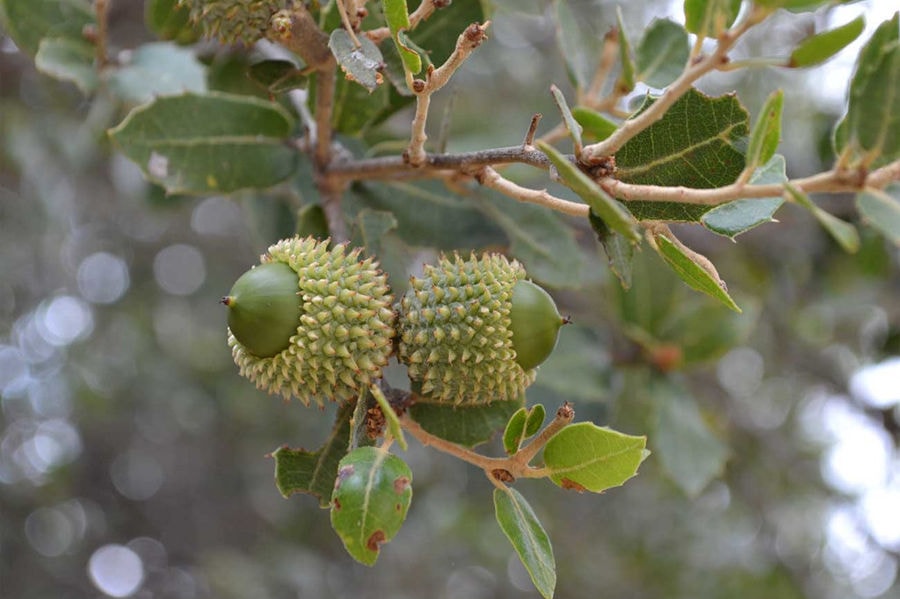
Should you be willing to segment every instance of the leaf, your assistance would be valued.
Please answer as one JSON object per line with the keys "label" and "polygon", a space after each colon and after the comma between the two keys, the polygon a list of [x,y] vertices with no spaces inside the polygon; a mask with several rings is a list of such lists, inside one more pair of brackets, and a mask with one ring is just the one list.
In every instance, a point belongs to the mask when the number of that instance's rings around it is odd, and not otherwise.
{"label": "leaf", "polygon": [[848,111],[836,134],[836,145],[839,153],[849,150],[852,161],[874,168],[888,163],[900,157],[900,110],[897,105],[900,94],[900,48],[898,28],[900,13],[895,13],[894,17],[879,26],[859,54],[855,72],[850,84]]}
{"label": "leaf", "polygon": [[478,208],[504,231],[510,243],[510,254],[523,263],[530,277],[552,287],[579,287],[582,283],[584,261],[572,227],[568,225],[554,212],[544,207],[517,201],[497,193],[478,193],[485,201],[478,202]]}
{"label": "leaf", "polygon": [[633,90],[635,85],[635,63],[631,53],[631,45],[627,35],[622,16],[621,7],[617,5],[617,16],[619,57],[621,65],[621,71],[616,82],[616,87],[619,92],[627,94]]}
{"label": "leaf", "polygon": [[452,3],[434,12],[431,17],[421,23],[409,33],[418,46],[429,50],[425,60],[440,66],[451,55],[455,48],[458,35],[466,29],[472,22],[484,23],[488,18],[484,0],[453,0]]}
{"label": "leaf", "polygon": [[683,71],[689,59],[690,50],[687,32],[681,25],[667,19],[654,19],[647,28],[637,48],[637,66],[638,72],[637,79],[644,82],[651,87],[661,89],[673,82]]}
{"label": "leaf", "polygon": [[494,502],[496,519],[501,529],[509,540],[529,574],[533,583],[542,596],[548,599],[552,599],[556,583],[556,566],[549,537],[530,506],[522,495],[513,488],[504,487],[494,489]]}
{"label": "leaf", "polygon": [[146,26],[162,40],[170,40],[182,45],[194,43],[200,38],[200,29],[192,26],[190,22],[190,9],[188,5],[179,3],[179,0],[148,0],[145,5],[145,11],[144,15]]}
{"label": "leaf", "polygon": [[728,307],[737,312],[741,312],[741,310],[729,295],[725,286],[711,262],[703,256],[670,239],[664,235],[655,235],[655,239],[658,253],[682,280],[690,287],[718,300]]}
{"label": "leaf", "polygon": [[601,428],[589,422],[579,422],[565,427],[550,439],[544,449],[543,458],[551,480],[560,487],[581,491],[601,492],[607,489],[621,485],[636,474],[638,467],[645,457],[646,437],[626,435],[608,428]]}
{"label": "leaf", "polygon": [[631,200],[624,203],[626,207],[634,217],[640,220],[656,220],[670,222],[686,222],[691,223],[700,221],[703,215],[711,210],[714,206],[703,204],[695,204],[680,202]]}
{"label": "leaf", "polygon": [[555,2],[554,20],[556,27],[556,39],[569,74],[577,89],[584,89],[589,85],[593,76],[594,66],[590,58],[596,36],[588,33],[573,12],[569,2]]}
{"label": "leaf", "polygon": [[856,253],[860,246],[860,240],[858,232],[854,226],[836,217],[817,206],[805,193],[788,182],[785,186],[793,200],[810,211],[823,227],[844,250],[849,253]]}
{"label": "leaf", "polygon": [[463,405],[457,406],[433,402],[426,397],[419,397],[414,405],[410,407],[410,416],[428,432],[443,439],[468,447],[473,447],[489,440],[506,424],[511,417],[523,404],[523,400],[501,402],[497,401],[487,404]]}
{"label": "leaf", "polygon": [[741,6],[741,0],[685,0],[684,4],[685,20],[685,26],[688,32],[697,34],[704,37],[716,37],[733,24],[737,17]]}
{"label": "leaf", "polygon": [[546,414],[544,407],[540,404],[536,404],[530,410],[523,407],[518,410],[510,417],[503,434],[503,443],[506,453],[511,455],[517,452],[521,446],[524,440],[534,435],[540,428],[545,420]]}
{"label": "leaf", "polygon": [[[691,89],[670,108],[662,118],[627,142],[616,155],[617,177],[626,183],[697,188],[717,188],[734,182],[746,166],[744,156],[739,146],[747,142],[749,114],[733,93],[712,99],[696,89]],[[644,109],[656,100],[650,97]]]}
{"label": "leaf", "polygon": [[391,231],[397,229],[397,221],[393,214],[389,212],[364,209],[357,214],[356,218],[362,238],[362,246],[366,248],[367,255],[377,258],[383,255],[382,246],[382,241],[384,236]]}
{"label": "leaf", "polygon": [[134,105],[151,101],[157,96],[181,94],[187,92],[202,94],[207,91],[206,80],[206,67],[198,61],[193,51],[182,48],[170,42],[141,44],[132,54],[127,64],[113,71],[109,78],[110,89],[125,102]]}
{"label": "leaf", "polygon": [[859,212],[865,222],[880,232],[883,236],[896,245],[900,246],[900,196],[899,189],[895,186],[886,191],[876,190],[865,190],[857,194],[856,205]]}
{"label": "leaf", "polygon": [[331,33],[328,45],[333,53],[346,77],[355,81],[371,92],[375,90],[381,80],[380,71],[383,65],[384,60],[377,46],[365,36],[357,36],[360,46],[358,48],[347,31],[342,28],[338,28]]}
{"label": "leaf", "polygon": [[518,451],[524,436],[525,427],[527,416],[527,408],[521,407],[511,416],[504,431],[502,439],[504,448],[507,454],[512,455]]}
{"label": "leaf", "polygon": [[[385,85],[380,85],[372,92],[352,80],[339,77],[336,86],[332,119],[332,123],[336,131],[349,135],[358,136],[364,134],[367,130],[409,103],[413,98],[401,98],[398,104],[392,104],[393,93],[393,86]],[[316,86],[310,84],[310,89],[314,91]]]}
{"label": "leaf", "polygon": [[317,497],[321,507],[328,507],[336,478],[340,460],[347,454],[350,431],[350,418],[353,411],[353,405],[346,403],[338,409],[332,430],[327,440],[317,451],[311,452],[301,449],[292,449],[286,446],[279,448],[271,454],[275,461],[275,481],[277,489],[286,498],[296,493],[307,493]]}
{"label": "leaf", "polygon": [[408,450],[408,445],[403,434],[397,414],[389,403],[381,389],[376,385],[372,385],[371,392],[374,397],[386,420],[388,429],[393,438],[404,451]]}
{"label": "leaf", "polygon": [[584,107],[576,107],[572,110],[572,114],[577,122],[582,126],[583,132],[590,136],[596,141],[602,141],[611,135],[619,126],[599,113],[591,109]]}
{"label": "leaf", "polygon": [[99,79],[94,65],[95,49],[93,45],[85,41],[71,38],[43,38],[40,43],[35,59],[35,66],[41,72],[56,79],[70,82],[76,85],[83,94],[90,94],[96,89]]}
{"label": "leaf", "polygon": [[497,243],[498,238],[503,238],[504,234],[500,227],[484,218],[484,214],[468,200],[448,193],[445,186],[438,182],[419,182],[415,183],[395,182],[355,184],[346,196],[345,206],[354,213],[366,208],[393,213],[397,221],[397,232],[409,245],[435,248],[439,250],[469,249],[489,246]]}
{"label": "leaf", "polygon": [[760,115],[752,130],[746,157],[747,168],[755,168],[768,162],[774,155],[780,142],[781,128],[781,120],[784,94],[782,90],[777,90],[769,95],[761,110]]}
{"label": "leaf", "polygon": [[581,153],[582,145],[581,134],[582,136],[582,127],[574,117],[569,107],[563,94],[556,85],[551,85],[551,93],[560,112],[566,127],[573,142],[574,151],[577,156]]}
{"label": "leaf", "polygon": [[19,48],[33,56],[38,52],[40,43],[43,38],[66,38],[80,41],[84,40],[83,31],[86,26],[95,22],[91,4],[85,0],[0,0],[0,15],[4,29]]}
{"label": "leaf", "polygon": [[297,215],[296,234],[300,237],[307,237],[311,236],[321,240],[328,238],[329,234],[327,219],[321,205],[317,204],[308,204],[299,210]]}
{"label": "leaf", "polygon": [[[766,222],[772,222],[775,213],[784,203],[783,195],[773,197],[763,198],[752,198],[735,200],[715,207],[703,214],[700,220],[705,227],[714,232],[732,239],[738,235]],[[749,184],[766,184],[775,183],[782,184],[787,181],[784,157],[776,154],[762,167],[756,170],[749,180]]]}
{"label": "leaf", "polygon": [[587,203],[596,215],[604,220],[611,230],[621,233],[625,237],[635,242],[640,240],[640,235],[637,229],[637,224],[633,217],[622,205],[607,194],[583,172],[552,146],[542,141],[538,141],[538,148],[545,153],[556,168],[561,179]]}
{"label": "leaf", "polygon": [[422,68],[422,59],[414,49],[410,48],[404,32],[410,28],[410,22],[406,0],[384,0],[383,5],[385,18],[395,45],[405,67],[412,75],[420,72]]}
{"label": "leaf", "polygon": [[248,70],[248,76],[263,87],[271,94],[277,94],[287,92],[292,90],[305,88],[308,83],[308,78],[296,64],[290,60],[276,59],[267,59],[252,64]]}
{"label": "leaf", "polygon": [[791,54],[787,66],[793,68],[800,68],[812,66],[824,62],[839,52],[859,37],[865,26],[865,18],[861,15],[855,19],[837,28],[810,36],[798,45]]}
{"label": "leaf", "polygon": [[634,253],[634,244],[619,234],[609,229],[605,222],[591,212],[589,216],[589,220],[607,257],[609,268],[618,279],[623,289],[628,289],[631,285],[631,263]]}
{"label": "leaf", "polygon": [[294,125],[291,116],[279,105],[254,98],[212,92],[204,95],[190,93],[179,96],[161,97],[132,111],[120,125],[109,131],[110,136],[127,157],[138,164],[148,179],[165,187],[168,193],[225,193],[248,188],[267,188],[288,178],[296,168],[297,152],[286,144]]}
{"label": "leaf", "polygon": [[669,383],[654,387],[653,397],[658,403],[655,432],[653,436],[655,452],[659,457],[662,468],[689,497],[696,497],[712,479],[721,474],[728,456],[728,448],[707,426],[694,400],[681,388]]}
{"label": "leaf", "polygon": [[405,462],[398,457],[378,448],[362,447],[354,450],[345,456],[340,462],[332,496],[331,519],[332,526],[353,558],[366,565],[373,565],[378,557],[381,546],[389,541],[396,535],[405,519],[412,497],[412,474]]}

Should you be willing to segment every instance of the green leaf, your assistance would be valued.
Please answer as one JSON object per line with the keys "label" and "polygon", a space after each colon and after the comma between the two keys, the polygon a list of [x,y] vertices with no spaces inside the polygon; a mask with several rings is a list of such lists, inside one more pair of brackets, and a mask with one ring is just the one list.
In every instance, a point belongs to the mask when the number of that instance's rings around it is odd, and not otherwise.
{"label": "green leaf", "polygon": [[517,201],[497,193],[478,193],[485,201],[478,202],[478,208],[504,231],[510,243],[510,254],[523,263],[530,277],[552,287],[577,287],[581,285],[584,261],[572,227],[568,225],[554,212],[544,207]]}
{"label": "green leaf", "polygon": [[267,188],[288,178],[296,168],[297,152],[286,144],[294,125],[291,116],[279,105],[249,97],[215,93],[201,95],[189,93],[181,96],[161,97],[132,111],[121,124],[108,133],[127,157],[138,164],[148,179],[165,187],[168,193],[225,193],[248,188]]}
{"label": "green leaf", "polygon": [[689,497],[696,497],[712,479],[721,474],[728,456],[728,448],[708,427],[696,403],[684,390],[670,383],[654,386],[653,398],[658,404],[655,434],[651,437],[654,441],[654,449],[664,470]]}
{"label": "green leaf", "polygon": [[248,71],[248,76],[263,87],[271,94],[277,94],[287,92],[292,90],[305,88],[308,83],[308,78],[296,64],[290,60],[274,59],[269,59],[257,62],[251,65]]}
{"label": "green leaf", "polygon": [[425,181],[416,183],[394,182],[377,183],[371,182],[354,185],[346,196],[345,207],[353,212],[368,208],[374,210],[391,212],[397,220],[397,233],[410,245],[436,248],[440,250],[469,249],[493,245],[505,235],[500,227],[484,218],[484,214],[467,199],[450,194],[442,183]]}
{"label": "green leaf", "polygon": [[397,228],[397,221],[393,214],[389,212],[365,209],[357,214],[356,219],[360,229],[362,246],[366,248],[367,255],[377,258],[383,255],[383,245],[382,244],[384,236]]}
{"label": "green leaf", "polygon": [[877,190],[866,190],[857,194],[856,205],[859,212],[865,222],[880,232],[883,236],[896,245],[900,246],[900,188],[894,186],[885,191]]}
{"label": "green leaf", "polygon": [[551,85],[551,93],[563,119],[565,125],[573,142],[574,151],[577,156],[581,153],[582,145],[582,127],[574,117],[561,90],[555,85]]}
{"label": "green leaf", "polygon": [[90,2],[83,0],[0,0],[0,21],[9,36],[21,50],[33,56],[38,52],[40,43],[43,38],[68,38],[74,40],[83,40],[83,31],[86,26],[95,22],[94,15]]}
{"label": "green leaf", "polygon": [[791,54],[787,66],[793,68],[809,67],[823,62],[839,52],[859,37],[865,26],[865,18],[861,15],[846,24],[829,31],[818,33],[806,39],[797,46]]}
{"label": "green leaf", "polygon": [[496,402],[486,404],[464,405],[456,406],[433,402],[426,397],[419,397],[414,405],[410,407],[410,416],[428,432],[441,438],[468,447],[473,447],[491,439],[495,433],[502,429],[511,417],[523,404],[523,400]]}
{"label": "green leaf", "polygon": [[533,583],[542,596],[548,599],[552,599],[556,583],[556,567],[551,544],[548,536],[531,507],[522,495],[514,489],[507,487],[494,489],[494,502],[496,519],[501,529],[509,540],[529,574]]}
{"label": "green leaf", "polygon": [[182,48],[170,42],[141,44],[132,54],[127,64],[113,71],[109,78],[110,89],[124,102],[134,105],[148,102],[159,96],[180,94],[186,92],[202,94],[207,91],[206,80],[206,67],[198,61],[193,51]]}
{"label": "green leaf", "polygon": [[[396,96],[392,85],[380,85],[372,92],[351,80],[339,76],[336,87],[333,109],[332,123],[336,131],[354,136],[360,136],[365,134],[369,128],[377,124],[410,102],[413,98],[400,98],[396,104],[392,101]],[[314,92],[315,86],[310,84],[310,89]]]}
{"label": "green leaf", "polygon": [[524,431],[524,438],[526,439],[536,434],[543,424],[546,418],[546,412],[544,406],[541,404],[536,404],[528,411]]}
{"label": "green leaf", "polygon": [[851,253],[858,251],[860,244],[860,238],[857,230],[853,225],[834,216],[817,206],[805,193],[789,183],[784,184],[794,201],[809,210],[822,226],[846,252]]}
{"label": "green leaf", "polygon": [[637,79],[645,82],[648,86],[660,89],[664,88],[681,75],[689,59],[690,49],[687,31],[679,24],[667,19],[654,19],[647,28],[637,50],[637,68],[639,73]]}
{"label": "green leaf", "polygon": [[93,45],[85,41],[71,38],[43,38],[40,43],[35,59],[35,66],[41,72],[56,79],[73,83],[77,86],[82,93],[89,94],[95,90],[99,81],[96,69],[94,65],[95,49]]}
{"label": "green leaf", "polygon": [[[738,235],[766,222],[772,222],[775,213],[784,203],[783,195],[773,197],[763,198],[752,198],[735,200],[715,207],[703,214],[700,220],[705,227],[714,232],[732,239]],[[755,171],[749,180],[749,184],[769,184],[773,183],[782,184],[787,181],[784,157],[776,154],[763,166]]]}
{"label": "green leaf", "polygon": [[[616,155],[617,177],[626,183],[697,188],[717,188],[734,182],[744,169],[745,159],[741,148],[747,141],[749,115],[734,93],[712,99],[696,89],[691,89],[670,108],[662,118],[627,142]],[[644,109],[656,100],[650,97]]]}
{"label": "green leaf", "polygon": [[836,135],[836,143],[839,153],[849,149],[851,160],[873,168],[884,165],[900,157],[900,109],[897,102],[900,97],[900,48],[898,28],[900,24],[900,13],[895,13],[894,17],[880,25],[859,54],[855,72],[850,84],[848,112]]}
{"label": "green leaf", "polygon": [[560,487],[581,491],[601,492],[607,489],[621,485],[636,474],[638,467],[645,457],[646,437],[628,435],[606,428],[599,427],[589,422],[579,422],[565,427],[550,439],[544,449],[543,458],[551,480]]}
{"label": "green leaf", "polygon": [[332,430],[327,440],[317,451],[311,452],[301,449],[292,449],[285,446],[278,449],[271,454],[275,461],[275,481],[277,489],[286,498],[296,493],[305,493],[317,496],[321,507],[328,507],[338,470],[339,461],[347,454],[350,431],[350,420],[353,410],[353,404],[346,403],[338,409]]}
{"label": "green leaf", "polygon": [[408,9],[406,0],[383,0],[385,18],[395,45],[405,67],[411,74],[418,74],[422,68],[422,61],[420,55],[413,49],[409,47],[409,43],[404,32],[410,28]]}
{"label": "green leaf", "polygon": [[365,36],[357,36],[360,46],[358,48],[347,31],[342,28],[338,28],[331,32],[328,46],[332,51],[346,77],[360,84],[370,92],[374,91],[379,84],[379,72],[384,61],[380,51],[376,45]]}
{"label": "green leaf", "polygon": [[584,89],[590,84],[595,68],[591,59],[596,41],[596,35],[587,31],[583,23],[573,12],[569,2],[561,1],[555,3],[554,21],[556,26],[556,39],[570,77],[577,89]]}
{"label": "green leaf", "polygon": [[200,38],[200,28],[193,27],[190,22],[190,7],[186,4],[180,4],[178,0],[148,0],[145,5],[145,22],[148,28],[156,34],[160,39],[173,41],[182,45],[194,43]]}
{"label": "green leaf", "polygon": [[436,65],[443,64],[455,49],[457,38],[469,25],[476,22],[483,23],[489,18],[485,8],[487,4],[484,0],[454,0],[451,4],[435,11],[430,18],[420,23],[410,34],[418,46],[429,50],[426,59]]}
{"label": "green leaf", "polygon": [[680,278],[689,286],[721,302],[726,306],[737,312],[741,312],[741,310],[729,295],[725,286],[711,262],[703,256],[661,234],[654,237],[658,253]]}
{"label": "green leaf", "polygon": [[584,107],[576,107],[572,110],[572,114],[577,122],[582,126],[583,132],[590,136],[596,141],[602,141],[611,135],[619,126],[594,110]]}
{"label": "green leaf", "polygon": [[681,222],[692,223],[700,221],[703,215],[712,209],[712,205],[686,203],[682,202],[652,201],[631,200],[623,203],[634,217],[640,220],[651,220],[671,222]]}
{"label": "green leaf", "polygon": [[604,221],[591,212],[589,216],[589,220],[607,257],[609,268],[617,278],[624,289],[631,288],[631,264],[634,253],[634,244],[609,228]]}
{"label": "green leaf", "polygon": [[619,92],[624,93],[629,93],[634,89],[635,83],[635,63],[631,51],[631,45],[627,35],[622,16],[621,7],[617,6],[617,16],[619,57],[621,65],[621,71],[616,82],[616,87]]}
{"label": "green leaf", "polygon": [[362,447],[354,450],[345,456],[340,462],[332,496],[331,519],[332,526],[353,558],[366,565],[373,565],[378,557],[381,546],[389,541],[396,535],[405,519],[412,497],[412,474],[405,462],[398,457],[378,448]]}
{"label": "green leaf", "polygon": [[637,229],[637,223],[629,212],[618,202],[612,198],[574,164],[552,146],[539,140],[538,148],[545,153],[556,168],[562,181],[584,200],[595,214],[604,220],[611,229],[636,242],[640,240],[640,234]]}
{"label": "green leaf", "polygon": [[784,94],[782,90],[777,90],[768,97],[761,110],[759,117],[752,130],[746,157],[747,168],[754,168],[768,163],[775,153],[780,140],[781,130],[781,120]]}
{"label": "green leaf", "polygon": [[311,236],[321,240],[329,237],[328,223],[322,206],[318,204],[307,204],[300,209],[297,216],[296,235],[303,237]]}
{"label": "green leaf", "polygon": [[741,7],[741,0],[684,0],[685,26],[688,32],[697,34],[704,37],[716,37],[722,32],[733,24],[737,17]]}
{"label": "green leaf", "polygon": [[381,390],[377,385],[372,385],[371,392],[374,397],[386,420],[388,429],[393,438],[404,451],[408,450],[408,445],[400,425],[399,419],[396,413]]}
{"label": "green leaf", "polygon": [[505,452],[510,455],[516,453],[519,449],[524,438],[524,434],[527,416],[527,408],[521,407],[511,416],[504,431],[502,439]]}
{"label": "green leaf", "polygon": [[523,407],[518,410],[510,417],[503,434],[503,443],[506,453],[511,455],[518,451],[525,439],[531,437],[540,429],[545,419],[546,415],[544,407],[540,404],[536,404],[530,410]]}

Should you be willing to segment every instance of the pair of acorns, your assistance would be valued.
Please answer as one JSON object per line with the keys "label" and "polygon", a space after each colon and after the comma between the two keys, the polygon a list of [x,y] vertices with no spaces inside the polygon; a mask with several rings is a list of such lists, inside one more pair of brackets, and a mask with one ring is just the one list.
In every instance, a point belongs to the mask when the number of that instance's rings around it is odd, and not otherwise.
{"label": "pair of acorns", "polygon": [[393,353],[407,367],[414,391],[439,403],[470,404],[519,399],[535,377],[535,369],[554,349],[560,327],[566,322],[547,292],[527,279],[523,266],[498,254],[442,257],[437,265],[425,265],[423,277],[411,277],[409,289],[396,305],[386,277],[372,258],[362,258],[360,249],[349,250],[346,244],[330,246],[329,241],[295,237],[275,243],[261,258],[261,263],[242,275],[222,302],[229,308],[228,342],[241,374],[266,391],[304,402],[350,401],[378,379]]}

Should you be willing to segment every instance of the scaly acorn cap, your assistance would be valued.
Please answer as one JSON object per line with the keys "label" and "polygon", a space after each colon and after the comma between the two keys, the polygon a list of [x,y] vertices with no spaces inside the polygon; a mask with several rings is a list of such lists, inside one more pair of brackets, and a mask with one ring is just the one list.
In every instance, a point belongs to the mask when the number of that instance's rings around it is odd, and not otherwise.
{"label": "scaly acorn cap", "polygon": [[279,10],[287,8],[290,3],[288,0],[179,0],[179,6],[187,6],[190,10],[190,20],[201,27],[204,37],[215,38],[224,43],[232,43],[241,42],[249,45],[264,37],[269,28],[271,19]]}
{"label": "scaly acorn cap", "polygon": [[[554,334],[549,350],[545,348],[548,336],[543,332],[537,344],[523,321],[513,328],[513,300],[523,286],[525,298],[532,307],[519,310],[519,320],[528,319],[537,311],[559,324],[552,325],[557,331],[563,320],[558,314],[551,298],[552,314],[547,314],[545,302],[549,297],[542,289],[525,279],[526,273],[521,265],[498,254],[488,254],[479,258],[443,257],[437,266],[426,265],[423,278],[411,278],[410,289],[400,301],[400,331],[399,358],[408,368],[410,378],[420,385],[419,393],[437,401],[458,404],[484,403],[518,399],[535,378],[535,367],[549,354],[556,342]],[[518,362],[513,330],[522,341],[521,351],[530,355],[523,365]],[[534,288],[544,295],[534,302]]]}
{"label": "scaly acorn cap", "polygon": [[361,390],[378,379],[392,352],[396,316],[392,308],[393,299],[386,278],[372,258],[361,259],[360,249],[347,250],[346,244],[328,248],[328,241],[295,237],[274,243],[261,258],[262,264],[243,275],[223,302],[229,309],[228,343],[240,372],[262,390],[288,398],[294,396],[308,406],[311,400],[322,406],[323,398],[336,401],[355,400]]}

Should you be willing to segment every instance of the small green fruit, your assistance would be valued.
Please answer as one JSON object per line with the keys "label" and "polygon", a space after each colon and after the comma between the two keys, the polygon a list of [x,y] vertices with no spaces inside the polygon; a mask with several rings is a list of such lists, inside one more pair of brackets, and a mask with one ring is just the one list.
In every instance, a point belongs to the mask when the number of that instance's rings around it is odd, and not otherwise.
{"label": "small green fruit", "polygon": [[525,271],[518,262],[494,254],[465,260],[456,255],[453,259],[442,258],[437,266],[425,266],[424,277],[411,279],[410,289],[400,302],[400,334],[399,359],[408,366],[410,378],[418,384],[420,394],[435,401],[458,404],[485,403],[518,399],[535,378],[534,367],[541,363],[554,348],[556,332],[563,322],[549,296],[536,285],[525,280]]}
{"label": "small green fruit", "polygon": [[241,42],[247,44],[251,44],[266,36],[272,17],[280,10],[286,8],[287,0],[179,0],[179,5],[189,7],[191,21],[202,28],[203,36],[215,38],[224,43]]}
{"label": "small green fruit", "polygon": [[259,357],[272,357],[288,347],[292,336],[296,333],[301,313],[298,297],[299,290],[297,273],[287,264],[279,262],[272,262],[254,267],[236,281],[229,295],[222,300],[229,309],[228,325],[237,340],[251,353]]}
{"label": "small green fruit", "polygon": [[241,373],[263,390],[288,398],[294,396],[308,405],[311,400],[321,404],[323,399],[342,401],[355,399],[361,390],[379,378],[393,350],[395,314],[391,306],[393,301],[385,276],[371,258],[361,259],[359,248],[348,252],[344,244],[329,249],[328,241],[295,237],[275,243],[261,259],[262,263],[239,278],[231,292],[223,301],[229,308],[229,345]]}
{"label": "small green fruit", "polygon": [[525,370],[533,369],[545,361],[556,346],[559,330],[566,321],[559,313],[551,296],[542,288],[530,281],[522,280],[513,287],[510,315],[510,328],[512,332],[512,343],[516,353],[516,361]]}

